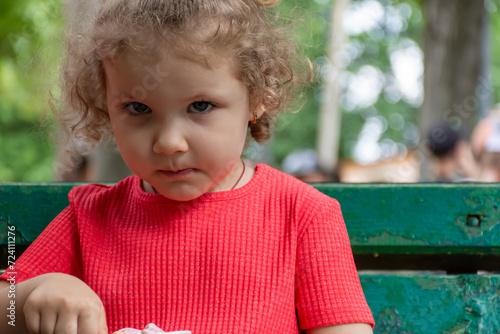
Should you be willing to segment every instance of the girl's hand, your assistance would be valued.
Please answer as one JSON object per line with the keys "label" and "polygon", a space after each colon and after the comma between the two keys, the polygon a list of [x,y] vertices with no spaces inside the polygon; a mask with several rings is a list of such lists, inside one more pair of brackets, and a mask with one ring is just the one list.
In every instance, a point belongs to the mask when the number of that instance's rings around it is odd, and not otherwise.
{"label": "girl's hand", "polygon": [[51,273],[35,277],[39,282],[28,296],[23,309],[26,321],[26,325],[30,333],[35,334],[56,334],[60,333],[71,334],[107,334],[108,332],[103,304],[95,292],[87,285],[79,279],[69,275],[58,273]]}

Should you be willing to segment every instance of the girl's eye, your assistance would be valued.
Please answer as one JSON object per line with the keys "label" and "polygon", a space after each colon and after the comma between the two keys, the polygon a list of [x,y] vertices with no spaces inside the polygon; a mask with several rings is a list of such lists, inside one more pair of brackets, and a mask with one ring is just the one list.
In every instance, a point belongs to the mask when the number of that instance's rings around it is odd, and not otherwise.
{"label": "girl's eye", "polygon": [[193,102],[189,107],[189,111],[195,113],[204,113],[209,111],[213,108],[213,104],[209,103],[211,102],[201,101],[195,101],[197,102]]}
{"label": "girl's eye", "polygon": [[127,103],[123,108],[127,110],[132,114],[138,115],[147,113],[151,112],[151,110],[147,105],[137,102],[130,102],[132,103]]}

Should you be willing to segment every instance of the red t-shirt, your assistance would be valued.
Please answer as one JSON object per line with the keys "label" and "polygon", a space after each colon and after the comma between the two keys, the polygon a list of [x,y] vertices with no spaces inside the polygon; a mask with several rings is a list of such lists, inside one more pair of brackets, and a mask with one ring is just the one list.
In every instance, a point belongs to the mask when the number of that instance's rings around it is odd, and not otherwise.
{"label": "red t-shirt", "polygon": [[[166,331],[191,330],[193,334],[252,333],[298,333],[296,309],[303,329],[355,322],[374,324],[373,318],[365,299],[356,271],[344,222],[338,202],[299,180],[265,165],[256,165],[254,177],[246,185],[231,191],[207,193],[191,201],[181,202],[145,192],[138,177],[132,176],[112,186],[88,185],[75,187],[69,194],[70,205],[59,214],[16,262],[16,283],[49,272],[59,272],[73,275],[83,280],[98,294],[104,304],[110,333],[124,327],[142,328],[151,321]],[[8,270],[0,279],[10,278]]]}

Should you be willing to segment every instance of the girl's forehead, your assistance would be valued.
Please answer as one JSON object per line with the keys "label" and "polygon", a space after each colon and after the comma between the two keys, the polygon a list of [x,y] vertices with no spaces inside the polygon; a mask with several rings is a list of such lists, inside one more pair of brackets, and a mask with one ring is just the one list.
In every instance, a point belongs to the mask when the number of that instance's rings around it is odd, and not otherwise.
{"label": "girl's forehead", "polygon": [[235,99],[248,101],[248,87],[235,76],[230,65],[226,63],[211,69],[185,58],[170,56],[155,64],[140,64],[132,58],[103,61],[105,73],[106,93],[109,105],[115,105],[124,100],[136,99],[145,103],[158,105],[164,101],[191,101],[199,97],[209,98],[221,104]]}
{"label": "girl's forehead", "polygon": [[132,52],[124,52],[119,56],[103,58],[103,63],[111,66],[120,67],[124,66],[135,71],[141,71],[147,68],[156,68],[167,65],[170,66],[174,65],[185,66],[183,67],[197,65],[209,70],[213,70],[223,65],[228,65],[232,73],[237,77],[239,73],[237,66],[237,63],[234,58],[221,52],[219,53],[215,52],[211,54],[201,55],[200,54],[194,55],[188,52],[176,51],[166,48],[159,48],[156,52],[152,52],[145,56]]}

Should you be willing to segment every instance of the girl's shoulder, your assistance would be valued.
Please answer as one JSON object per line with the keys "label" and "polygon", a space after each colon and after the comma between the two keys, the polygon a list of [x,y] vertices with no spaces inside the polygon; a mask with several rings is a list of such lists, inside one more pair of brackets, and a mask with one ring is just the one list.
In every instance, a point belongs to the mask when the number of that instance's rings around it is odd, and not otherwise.
{"label": "girl's shoulder", "polygon": [[312,185],[304,182],[290,175],[268,166],[264,166],[266,177],[262,178],[273,190],[268,194],[271,202],[275,204],[279,202],[279,207],[287,211],[294,219],[297,223],[299,240],[303,236],[306,230],[315,223],[324,224],[328,222],[343,222],[340,204],[337,200],[323,193]]}
{"label": "girl's shoulder", "polygon": [[323,193],[312,185],[304,182],[292,176],[270,166],[262,164],[256,165],[256,170],[264,175],[261,177],[262,187],[269,187],[273,193],[279,196],[285,196],[290,199],[299,202],[303,205],[319,206],[324,205],[332,205],[337,206],[338,204],[337,200]]}

